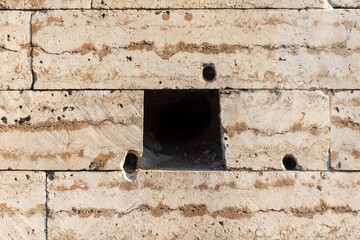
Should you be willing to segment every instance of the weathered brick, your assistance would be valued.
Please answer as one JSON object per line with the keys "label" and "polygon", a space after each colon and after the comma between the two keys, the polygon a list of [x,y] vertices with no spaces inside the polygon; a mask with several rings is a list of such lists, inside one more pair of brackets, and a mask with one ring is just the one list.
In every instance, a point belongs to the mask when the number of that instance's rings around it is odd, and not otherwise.
{"label": "weathered brick", "polygon": [[332,107],[331,111],[332,115],[331,133],[331,166],[336,169],[345,170],[360,170],[360,147],[359,143],[360,133],[360,117],[359,113],[360,99],[360,92],[358,91],[352,92],[346,91],[344,92],[337,92],[332,98]]}
{"label": "weathered brick", "polygon": [[327,170],[329,145],[330,139],[330,124],[329,99],[327,95],[320,91],[266,91],[224,91],[221,95],[221,120],[225,133],[223,137],[225,148],[225,155],[226,163],[228,168],[248,168],[260,170],[263,169],[284,169],[282,162],[282,158],[287,154],[293,155],[297,160],[300,169],[309,170]]}
{"label": "weathered brick", "polygon": [[[336,10],[328,11],[314,10],[306,11],[272,10],[219,10],[185,11],[179,10],[168,13],[155,11],[74,11],[70,13],[65,11],[53,11],[45,13],[36,13],[32,23],[33,41],[35,46],[34,57],[34,69],[38,78],[34,88],[41,89],[115,88],[134,89],[183,88],[283,88],[300,89],[323,88],[359,88],[360,61],[357,25],[360,20],[360,12],[355,10]],[[203,80],[201,75],[203,63],[214,63],[217,70],[217,80],[210,83]]]}
{"label": "weathered brick", "polygon": [[0,99],[0,134],[0,155],[1,169],[27,169],[76,170],[83,169],[98,170],[121,169],[120,165],[129,150],[134,151],[140,155],[142,150],[143,93],[134,91],[71,91],[43,92],[26,91],[22,92],[0,92]]}
{"label": "weathered brick", "polygon": [[1,67],[0,74],[1,78],[0,83],[0,90],[9,89],[23,89],[30,88],[32,80],[30,66],[30,13],[28,12],[8,11],[6,12],[0,12],[0,63]]}
{"label": "weathered brick", "polygon": [[136,0],[125,1],[111,0],[94,0],[93,5],[96,8],[164,8],[208,8],[293,8],[297,9],[302,8],[326,8],[330,6],[327,0],[303,0],[299,1],[289,0],[255,0],[257,1],[245,0],[240,1],[232,0],[203,0],[199,1],[189,0],[182,1],[170,0],[158,0],[154,1]]}
{"label": "weathered brick", "polygon": [[139,172],[134,182],[127,182],[120,173],[95,173],[77,172],[75,173],[55,173],[54,179],[48,182],[49,199],[48,204],[50,211],[48,222],[49,239],[137,239],[142,238],[155,239],[168,239],[172,238],[187,239],[234,239],[255,237],[263,239],[275,238],[279,239],[290,238],[324,239],[340,237],[347,238],[360,235],[357,225],[359,218],[359,207],[358,200],[360,196],[360,175],[356,173],[280,172],[266,172],[262,173],[246,172]]}
{"label": "weathered brick", "polygon": [[0,3],[0,9],[53,9],[62,8],[66,9],[79,8],[90,8],[91,6],[91,0],[1,0]]}
{"label": "weathered brick", "polygon": [[46,200],[45,181],[45,173],[23,172],[0,172],[0,178],[1,184],[0,189],[1,193],[0,202],[0,239],[22,239],[27,240],[34,239],[45,239],[45,204]]}

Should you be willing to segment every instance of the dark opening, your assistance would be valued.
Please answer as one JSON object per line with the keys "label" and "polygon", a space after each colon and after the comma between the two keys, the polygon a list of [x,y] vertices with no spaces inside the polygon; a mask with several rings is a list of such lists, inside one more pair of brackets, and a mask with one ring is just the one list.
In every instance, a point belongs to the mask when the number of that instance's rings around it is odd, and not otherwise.
{"label": "dark opening", "polygon": [[222,169],[225,167],[222,155],[222,150],[220,140],[219,101],[219,90],[145,90],[144,117],[144,148],[143,157],[139,160],[138,167],[146,169],[204,169],[209,170]]}
{"label": "dark opening", "polygon": [[294,156],[289,154],[284,156],[282,161],[284,166],[286,170],[295,170],[297,166],[297,162]]}
{"label": "dark opening", "polygon": [[210,65],[205,65],[203,69],[203,78],[205,81],[209,81],[210,82],[214,80],[215,80],[216,76],[216,72],[215,67],[213,64],[208,64]]}
{"label": "dark opening", "polygon": [[123,167],[126,173],[130,174],[135,172],[137,167],[138,158],[135,154],[131,153],[128,153],[126,156],[125,161]]}

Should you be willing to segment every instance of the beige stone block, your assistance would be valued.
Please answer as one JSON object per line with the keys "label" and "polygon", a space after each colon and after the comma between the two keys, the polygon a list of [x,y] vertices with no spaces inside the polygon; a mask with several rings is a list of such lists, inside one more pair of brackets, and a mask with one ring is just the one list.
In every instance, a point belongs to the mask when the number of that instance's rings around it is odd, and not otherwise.
{"label": "beige stone block", "polygon": [[0,190],[1,194],[0,201],[0,239],[19,239],[28,240],[32,239],[36,240],[41,239],[45,239],[45,215],[46,211],[45,206],[46,199],[45,182],[45,173],[27,172],[0,172],[0,179],[1,183]]}
{"label": "beige stone block", "polygon": [[359,112],[360,100],[360,92],[356,91],[352,92],[348,91],[336,92],[332,98],[331,119],[332,122],[331,127],[331,166],[336,169],[345,170],[360,170],[360,147],[359,143],[360,133],[360,116]]}
{"label": "beige stone block", "polygon": [[360,2],[357,0],[329,0],[330,5],[335,8],[359,8],[360,6]]}
{"label": "beige stone block", "polygon": [[16,169],[67,170],[67,169],[76,170],[84,169],[91,170],[99,170],[122,169],[121,165],[128,151],[133,151],[141,156],[142,151],[143,92],[131,91],[53,91],[35,92],[31,91],[17,92],[1,92],[0,97],[0,155],[1,169],[11,168]]}
{"label": "beige stone block", "polygon": [[91,0],[1,0],[0,3],[0,9],[56,9],[60,8],[62,9],[83,8],[91,8]]}
{"label": "beige stone block", "polygon": [[234,239],[254,237],[264,239],[305,238],[309,239],[347,238],[358,238],[360,233],[357,223],[359,219],[359,187],[360,175],[355,173],[281,172],[139,172],[134,182],[129,182],[118,172],[99,173],[77,172],[75,173],[55,173],[53,180],[48,182],[49,199],[48,204],[50,211],[48,222],[49,239],[172,239]]}
{"label": "beige stone block", "polygon": [[224,130],[223,139],[226,163],[228,168],[246,168],[259,170],[272,169],[284,169],[282,162],[282,158],[286,155],[292,155],[297,161],[298,165],[297,169],[308,170],[326,170],[328,167],[328,156],[330,137],[330,125],[329,100],[328,95],[320,91],[223,91],[220,98],[221,110],[221,120]]}
{"label": "beige stone block", "polygon": [[304,0],[299,1],[293,0],[274,0],[270,1],[266,0],[258,0],[254,1],[246,0],[239,1],[231,0],[203,0],[199,1],[191,0],[180,1],[172,0],[158,0],[154,1],[136,0],[125,1],[111,0],[94,0],[92,5],[96,8],[121,8],[119,9],[128,8],[194,8],[261,8],[296,8],[294,9],[303,8],[327,8],[330,6],[327,0],[314,0],[316,1]]}
{"label": "beige stone block", "polygon": [[[325,88],[359,88],[358,76],[360,72],[360,56],[358,52],[360,35],[357,26],[360,19],[360,12],[353,10],[318,10],[300,11],[278,10],[196,10],[190,11],[179,10],[167,12],[151,11],[71,11],[53,11],[45,13],[36,13],[33,19],[34,69],[38,78],[34,88],[41,89],[55,89],[103,88],[114,89],[209,88],[277,88],[300,89]],[[205,63],[213,63],[217,71],[217,79],[212,82],[205,82],[202,77],[202,70]]]}
{"label": "beige stone block", "polygon": [[0,63],[1,67],[0,74],[0,90],[9,89],[23,89],[30,88],[32,80],[30,65],[30,16],[30,12],[7,11],[5,12],[0,12]]}

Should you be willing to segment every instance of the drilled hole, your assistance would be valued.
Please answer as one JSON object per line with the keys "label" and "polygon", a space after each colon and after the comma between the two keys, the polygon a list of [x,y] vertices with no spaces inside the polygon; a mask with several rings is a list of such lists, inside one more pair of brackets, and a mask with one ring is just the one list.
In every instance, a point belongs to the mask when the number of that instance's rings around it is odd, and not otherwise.
{"label": "drilled hole", "polygon": [[297,162],[294,156],[289,154],[284,156],[282,161],[283,165],[284,166],[286,170],[295,170],[297,166]]}
{"label": "drilled hole", "polygon": [[134,173],[136,171],[138,158],[135,154],[131,153],[128,153],[126,156],[123,168],[124,168],[125,172],[129,174]]}
{"label": "drilled hole", "polygon": [[214,81],[216,77],[216,73],[215,66],[212,64],[208,64],[210,65],[205,65],[203,69],[203,78],[204,80],[209,82]]}

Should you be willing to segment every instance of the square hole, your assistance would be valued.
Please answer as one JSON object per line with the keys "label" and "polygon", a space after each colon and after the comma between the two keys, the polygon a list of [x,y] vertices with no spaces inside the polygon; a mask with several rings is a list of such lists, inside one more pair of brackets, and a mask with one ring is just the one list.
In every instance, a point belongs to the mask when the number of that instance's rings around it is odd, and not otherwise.
{"label": "square hole", "polygon": [[144,100],[144,135],[143,139],[144,147],[143,157],[138,161],[138,168],[145,169],[191,170],[220,170],[225,169],[225,163],[221,143],[219,111],[219,90],[146,90]]}

